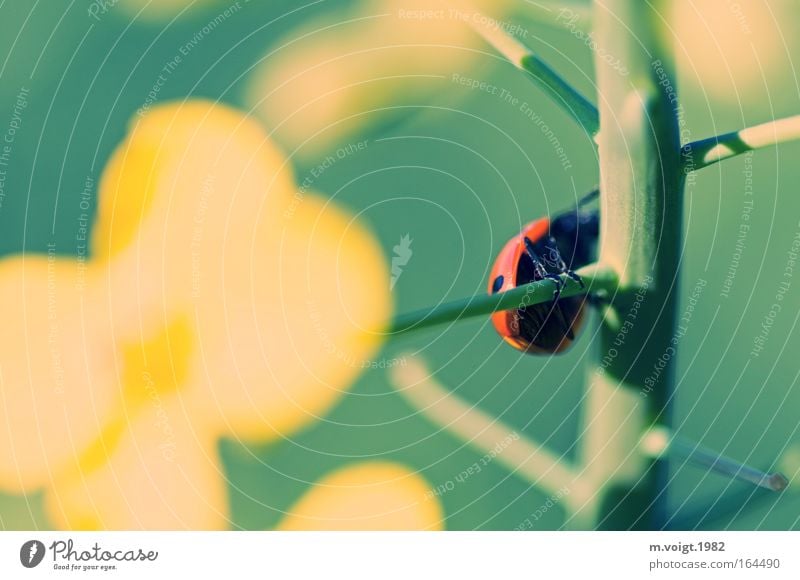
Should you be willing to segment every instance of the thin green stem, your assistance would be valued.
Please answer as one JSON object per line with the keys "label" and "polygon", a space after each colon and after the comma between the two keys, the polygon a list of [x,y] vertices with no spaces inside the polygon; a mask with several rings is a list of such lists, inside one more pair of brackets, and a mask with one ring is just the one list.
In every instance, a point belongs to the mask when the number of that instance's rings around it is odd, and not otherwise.
{"label": "thin green stem", "polygon": [[[389,332],[396,334],[404,333],[454,321],[491,314],[497,311],[513,309],[543,303],[552,300],[556,286],[555,281],[543,280],[518,287],[510,291],[492,295],[479,295],[400,315],[395,318]],[[565,284],[561,293],[561,297],[569,297],[589,292],[598,293],[602,292],[613,293],[616,287],[616,276],[611,270],[595,265],[591,265],[577,271],[584,283],[584,288],[567,276],[561,276]]]}
{"label": "thin green stem", "polygon": [[800,140],[800,114],[790,117],[769,122],[737,131],[713,137],[687,144],[683,149],[684,167],[687,172],[704,168],[717,162],[737,156],[743,153],[795,140]]}
{"label": "thin green stem", "polygon": [[543,60],[501,27],[497,26],[495,21],[476,13],[479,17],[469,19],[471,25],[484,39],[513,64],[520,69],[529,73],[529,77],[574,119],[590,135],[595,136],[599,129],[599,114],[597,108],[565,80]]}
{"label": "thin green stem", "polygon": [[670,456],[682,459],[692,465],[714,472],[732,479],[750,483],[758,487],[777,492],[782,491],[788,487],[789,481],[784,475],[778,472],[769,473],[736,461],[678,435],[672,434],[669,429],[662,427],[655,427],[646,432],[640,443],[642,452],[647,456],[655,459]]}
{"label": "thin green stem", "polygon": [[[545,491],[552,494],[565,487],[576,485],[576,471],[559,456],[550,451],[544,446],[481,410],[475,405],[464,400],[439,382],[421,360],[411,357],[409,364],[395,367],[391,370],[392,384],[408,402],[434,424],[466,443],[481,453],[494,453],[496,461]],[[499,444],[503,450],[501,454],[495,450]]]}
{"label": "thin green stem", "polygon": [[679,437],[673,437],[669,445],[669,451],[682,458],[694,464],[728,477],[750,483],[762,488],[777,492],[782,491],[788,486],[788,480],[781,473],[767,473],[752,467],[742,464],[699,445],[685,440]]}

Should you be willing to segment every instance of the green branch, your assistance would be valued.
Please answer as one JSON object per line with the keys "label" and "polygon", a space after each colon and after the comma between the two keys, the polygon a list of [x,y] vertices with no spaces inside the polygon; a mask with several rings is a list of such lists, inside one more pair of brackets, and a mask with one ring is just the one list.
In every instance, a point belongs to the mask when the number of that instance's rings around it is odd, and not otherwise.
{"label": "green branch", "polygon": [[[410,356],[408,363],[390,370],[391,384],[410,406],[438,427],[481,453],[493,453],[500,443],[503,447],[503,454],[496,454],[496,461],[543,492],[551,495],[568,490],[563,499],[571,527],[588,527],[593,523],[585,518],[586,507],[594,502],[598,492],[609,484],[606,471],[593,466],[593,458],[585,453],[584,446],[596,442],[588,442],[585,438],[577,443],[577,462],[571,462],[523,432],[518,431],[459,396],[456,391],[442,384],[421,358]],[[763,490],[782,491],[788,486],[787,478],[778,473],[767,473],[727,458],[673,434],[667,428],[657,427],[645,432],[638,444],[638,455],[655,460],[670,457],[680,458],[691,464],[723,475],[733,479],[750,483]]]}
{"label": "green branch", "polygon": [[731,478],[749,483],[758,487],[777,492],[783,491],[788,485],[788,479],[779,472],[768,473],[740,463],[701,446],[675,436],[668,447],[677,455],[698,466]]}
{"label": "green branch", "polygon": [[[603,317],[596,360],[589,373],[587,401],[584,407],[582,461],[593,469],[593,480],[603,482],[592,501],[573,517],[581,517],[587,526],[608,529],[660,529],[667,520],[665,484],[668,480],[665,460],[644,455],[636,442],[653,427],[669,429],[669,406],[675,388],[673,341],[676,331],[682,232],[683,178],[671,56],[660,16],[667,7],[666,0],[594,0],[595,36],[599,49],[595,56],[602,128],[597,138],[600,164],[601,218],[600,260],[620,273],[620,288]],[[602,54],[614,54],[631,74],[622,76],[614,65],[602,58]],[[658,375],[654,378],[654,365],[658,365]]]}
{"label": "green branch", "polygon": [[[510,291],[492,295],[481,295],[441,304],[432,308],[415,311],[397,316],[391,325],[390,332],[396,334],[427,328],[432,326],[473,317],[489,315],[497,311],[519,308],[552,301],[556,285],[552,280],[543,280],[520,286]],[[617,281],[615,274],[607,269],[594,265],[585,267],[578,271],[585,284],[584,288],[567,276],[561,277],[565,284],[561,296],[566,297],[593,292],[614,293]]]}
{"label": "green branch", "polygon": [[496,24],[492,19],[482,17],[469,19],[473,28],[503,56],[520,69],[529,73],[529,77],[582,126],[587,133],[593,136],[599,131],[599,114],[597,108],[557,73],[545,62],[515,38]]}
{"label": "green branch", "polygon": [[[675,356],[679,337],[677,325],[681,266],[684,173],[752,149],[800,138],[800,115],[685,146],[681,152],[671,49],[667,46],[661,17],[667,0],[595,0],[593,20],[599,49],[595,57],[600,103],[599,123],[597,110],[522,44],[496,26],[474,24],[487,19],[474,19],[473,26],[510,61],[529,73],[592,134],[597,136],[602,191],[599,264],[581,270],[587,289],[564,277],[564,297],[602,290],[609,294],[602,312],[598,347],[591,358],[575,462],[565,462],[539,443],[514,433],[505,425],[450,393],[420,363],[393,370],[393,383],[409,402],[435,423],[482,451],[501,440],[514,440],[502,462],[535,485],[550,490],[563,485],[571,490],[565,504],[568,526],[585,529],[662,529],[670,520],[667,510],[668,457],[676,455],[697,466],[774,491],[782,491],[789,483],[784,475],[760,471],[673,436],[670,426],[670,405],[675,393]],[[539,281],[498,295],[476,297],[397,317],[391,331],[398,333],[503,310],[552,301],[555,282]],[[600,54],[616,54],[631,75],[623,75]]]}
{"label": "green branch", "polygon": [[683,147],[684,168],[688,172],[704,168],[717,162],[734,157],[743,153],[795,140],[800,140],[800,115],[794,116],[769,122],[752,127],[690,143]]}
{"label": "green branch", "polygon": [[464,400],[437,380],[421,359],[412,357],[407,365],[398,366],[391,369],[391,383],[413,408],[417,410],[434,424],[469,445],[482,454],[489,453],[501,442],[504,446],[503,452],[496,455],[496,461],[549,494],[553,494],[562,488],[574,486],[579,478],[577,470],[567,464],[562,457],[549,450],[542,444],[515,430],[500,420],[486,413],[473,404]]}
{"label": "green branch", "polygon": [[789,480],[780,472],[769,473],[731,459],[701,445],[677,435],[672,434],[667,428],[657,427],[648,431],[640,442],[641,450],[648,456],[655,459],[670,456],[682,459],[686,462],[700,468],[711,471],[731,479],[749,483],[763,489],[778,492],[785,490],[789,484]]}

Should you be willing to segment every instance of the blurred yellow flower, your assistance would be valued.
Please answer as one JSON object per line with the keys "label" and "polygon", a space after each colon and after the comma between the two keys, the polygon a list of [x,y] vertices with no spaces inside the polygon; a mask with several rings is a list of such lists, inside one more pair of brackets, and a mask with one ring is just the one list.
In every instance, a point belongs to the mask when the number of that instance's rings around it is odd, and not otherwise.
{"label": "blurred yellow flower", "polygon": [[677,0],[670,4],[669,22],[671,35],[675,34],[675,49],[683,80],[701,90],[711,99],[730,103],[742,107],[756,100],[763,101],[766,96],[771,101],[777,95],[769,95],[770,80],[793,74],[792,54],[796,54],[798,33],[797,4],[795,0],[771,0],[768,4],[761,0]]}
{"label": "blurred yellow flower", "polygon": [[298,192],[289,166],[259,126],[238,112],[216,103],[195,101],[158,107],[134,120],[128,136],[113,155],[100,182],[98,214],[91,241],[92,257],[87,262],[51,255],[13,257],[0,262],[0,298],[6,309],[0,347],[0,393],[7,427],[0,436],[0,487],[20,493],[45,486],[47,513],[59,527],[73,529],[214,529],[228,526],[225,484],[216,446],[220,435],[263,441],[286,436],[324,414],[350,384],[376,350],[391,309],[385,260],[375,240],[361,224],[323,198]]}
{"label": "blurred yellow flower", "polygon": [[[379,126],[415,108],[435,104],[434,97],[452,84],[452,75],[472,66],[481,58],[481,51],[493,54],[469,25],[474,15],[463,3],[422,0],[371,0],[363,2],[350,13],[323,17],[277,41],[252,75],[246,97],[248,103],[275,131],[279,138],[294,154],[311,157],[337,148],[369,125]],[[512,24],[501,19],[514,3],[507,0],[480,0],[471,4],[488,10],[487,21],[499,27],[508,27]]]}
{"label": "blurred yellow flower", "polygon": [[343,468],[325,477],[293,506],[278,528],[284,530],[440,530],[443,526],[444,517],[438,500],[429,493],[430,487],[424,479],[402,466],[393,463],[373,461]]}

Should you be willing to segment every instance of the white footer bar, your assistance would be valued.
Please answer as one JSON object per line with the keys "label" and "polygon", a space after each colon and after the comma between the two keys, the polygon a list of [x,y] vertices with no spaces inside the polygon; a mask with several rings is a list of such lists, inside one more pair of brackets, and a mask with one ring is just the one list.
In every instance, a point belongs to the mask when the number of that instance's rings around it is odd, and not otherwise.
{"label": "white footer bar", "polygon": [[170,574],[203,578],[291,578],[426,580],[430,578],[482,579],[505,578],[606,578],[623,579],[662,578],[800,578],[800,535],[789,532],[472,532],[416,533],[159,532],[71,533],[33,532],[0,532],[0,578],[168,578]]}

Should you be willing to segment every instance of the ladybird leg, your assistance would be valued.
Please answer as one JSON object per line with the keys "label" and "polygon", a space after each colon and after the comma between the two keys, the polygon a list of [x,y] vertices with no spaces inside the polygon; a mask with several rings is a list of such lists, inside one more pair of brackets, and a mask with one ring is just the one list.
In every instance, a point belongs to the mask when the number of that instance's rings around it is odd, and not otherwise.
{"label": "ladybird leg", "polygon": [[[550,307],[543,319],[538,322],[536,335],[546,325],[548,320],[552,317],[554,322],[563,330],[565,336],[570,340],[574,340],[574,333],[561,308],[559,301],[565,282],[559,274],[566,272],[566,267],[552,238],[544,246],[548,251],[548,255],[544,259],[540,258],[532,241],[526,237],[525,242],[526,251],[534,266],[534,270],[538,279],[549,279],[555,283],[555,289]],[[558,273],[548,270],[548,266],[555,269]],[[534,309],[532,314],[539,314],[538,310]]]}
{"label": "ladybird leg", "polygon": [[548,274],[544,276],[544,279],[549,279],[553,281],[556,285],[553,298],[554,307],[560,297],[562,291],[565,285],[564,281],[559,275],[555,274]]}
{"label": "ladybird leg", "polygon": [[547,269],[547,265],[538,254],[532,241],[526,237],[525,242],[526,251],[533,264],[536,278],[540,280],[549,279],[555,282],[556,286],[553,299],[554,306],[560,296],[564,282],[558,274],[552,273]]}
{"label": "ladybird leg", "polygon": [[568,268],[561,255],[557,247],[555,240],[551,237],[546,246],[549,253],[549,260],[553,267],[579,284],[582,289],[586,287],[581,277],[575,272],[569,268]]}
{"label": "ladybird leg", "polygon": [[567,272],[568,268],[559,250],[556,242],[554,238],[550,235],[543,245],[546,253],[543,259],[546,265],[551,271],[555,271],[558,273],[562,273]]}
{"label": "ladybird leg", "polygon": [[[579,284],[580,284],[581,288],[585,288],[585,285],[580,276],[579,276],[572,270],[568,268],[561,255],[557,247],[555,240],[551,237],[546,246],[548,250],[548,260],[551,266],[557,271],[562,274],[564,274]],[[566,282],[559,278],[559,285],[560,283],[559,294],[565,285]]]}
{"label": "ladybird leg", "polygon": [[565,285],[565,281],[559,276],[555,274],[547,274],[546,279],[554,280],[556,287],[551,305],[545,320],[545,323],[551,316],[555,324],[559,326],[566,337],[570,340],[574,340],[575,336],[572,330],[571,324],[565,315],[559,302],[561,294]]}
{"label": "ladybird leg", "polygon": [[536,251],[534,244],[527,236],[524,240],[526,252],[532,261],[536,278],[541,279],[546,278],[549,273],[545,263]]}
{"label": "ladybird leg", "polygon": [[572,270],[567,269],[564,272],[568,277],[578,283],[582,289],[586,287],[584,282],[580,276],[575,272]]}

